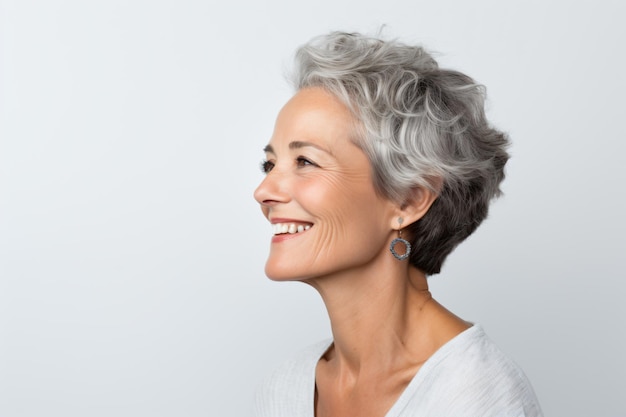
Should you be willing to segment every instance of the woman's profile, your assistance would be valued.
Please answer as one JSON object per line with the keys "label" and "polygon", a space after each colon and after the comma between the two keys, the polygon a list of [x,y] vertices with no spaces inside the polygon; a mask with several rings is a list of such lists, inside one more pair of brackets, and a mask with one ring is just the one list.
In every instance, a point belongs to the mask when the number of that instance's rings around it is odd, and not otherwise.
{"label": "woman's profile", "polygon": [[506,135],[490,126],[484,114],[484,88],[460,72],[444,69],[421,47],[354,34],[335,32],[311,41],[297,51],[294,80],[296,92],[279,113],[262,167],[266,175],[254,194],[273,230],[265,272],[274,281],[303,281],[319,291],[331,319],[332,339],[306,349],[271,374],[259,390],[255,407],[257,417],[402,416],[541,416],[541,410],[531,386],[521,370],[487,337],[482,327],[459,318],[436,301],[429,291],[427,277],[439,273],[447,256],[485,220],[491,199],[499,195],[508,156]]}

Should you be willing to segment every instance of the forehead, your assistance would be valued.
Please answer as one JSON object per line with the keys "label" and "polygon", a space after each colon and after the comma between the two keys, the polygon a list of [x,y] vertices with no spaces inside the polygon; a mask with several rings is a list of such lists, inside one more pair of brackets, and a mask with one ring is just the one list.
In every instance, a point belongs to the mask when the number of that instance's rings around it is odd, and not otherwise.
{"label": "forehead", "polygon": [[273,135],[270,143],[274,146],[283,141],[320,141],[329,146],[336,146],[345,141],[351,143],[356,122],[349,109],[338,99],[330,93],[320,88],[307,88],[299,91],[287,102],[280,112],[277,118]]}

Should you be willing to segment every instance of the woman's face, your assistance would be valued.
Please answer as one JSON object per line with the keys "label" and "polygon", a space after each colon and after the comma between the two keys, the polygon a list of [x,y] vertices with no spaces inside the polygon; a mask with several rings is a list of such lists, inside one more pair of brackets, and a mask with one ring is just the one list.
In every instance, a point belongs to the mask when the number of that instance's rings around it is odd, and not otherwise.
{"label": "woman's face", "polygon": [[265,271],[268,277],[277,280],[305,280],[366,266],[380,256],[389,256],[388,245],[394,234],[392,227],[395,207],[390,201],[378,195],[374,190],[371,166],[364,152],[349,139],[353,136],[354,120],[347,107],[330,94],[318,88],[300,90],[284,107],[278,115],[273,135],[266,149],[266,160],[263,165],[266,176],[254,194],[264,214],[273,226],[270,252]]}

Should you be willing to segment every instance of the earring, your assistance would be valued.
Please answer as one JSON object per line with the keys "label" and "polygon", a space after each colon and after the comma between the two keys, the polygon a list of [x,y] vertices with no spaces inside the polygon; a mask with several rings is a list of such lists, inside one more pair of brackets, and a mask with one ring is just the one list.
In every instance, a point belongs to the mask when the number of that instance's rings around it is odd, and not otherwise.
{"label": "earring", "polygon": [[[408,258],[411,250],[411,246],[410,242],[402,238],[402,229],[398,229],[398,237],[393,240],[390,245],[390,250],[393,256],[398,260],[403,260]],[[406,249],[404,254],[399,254],[395,251],[395,247],[398,243],[402,243]],[[399,217],[398,220],[400,227],[404,219],[401,217]]]}

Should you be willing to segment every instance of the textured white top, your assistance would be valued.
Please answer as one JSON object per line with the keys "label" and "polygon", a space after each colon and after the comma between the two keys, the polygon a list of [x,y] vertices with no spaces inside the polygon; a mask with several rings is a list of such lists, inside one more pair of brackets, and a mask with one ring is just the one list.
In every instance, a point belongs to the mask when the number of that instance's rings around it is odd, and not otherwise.
{"label": "textured white top", "polygon": [[[539,417],[543,414],[529,382],[519,367],[500,350],[486,335],[480,325],[474,325],[448,342],[433,354],[422,366],[385,417]],[[267,378],[258,391],[255,406],[255,417],[314,417],[315,373],[317,363],[332,341],[324,341],[308,348],[295,358],[285,363]]]}

